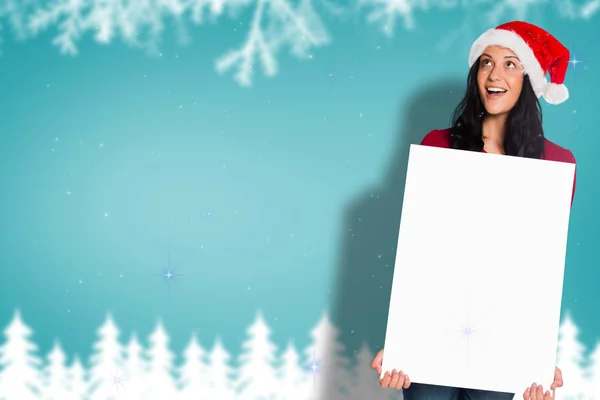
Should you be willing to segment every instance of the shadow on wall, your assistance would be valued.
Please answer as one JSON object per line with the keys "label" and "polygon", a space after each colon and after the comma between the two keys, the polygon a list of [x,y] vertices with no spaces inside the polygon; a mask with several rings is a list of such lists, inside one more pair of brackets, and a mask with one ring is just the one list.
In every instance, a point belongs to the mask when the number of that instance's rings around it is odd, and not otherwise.
{"label": "shadow on wall", "polygon": [[[410,144],[419,144],[424,136],[431,130],[449,127],[452,113],[464,94],[466,82],[455,78],[446,78],[421,88],[411,96],[406,104],[402,106],[399,117],[402,123],[398,133],[390,165],[379,186],[368,188],[347,206],[341,234],[336,284],[331,312],[332,323],[339,329],[339,340],[345,347],[345,356],[353,360],[364,342],[373,356],[384,344],[399,227],[407,165]],[[372,379],[377,379],[375,371]]]}

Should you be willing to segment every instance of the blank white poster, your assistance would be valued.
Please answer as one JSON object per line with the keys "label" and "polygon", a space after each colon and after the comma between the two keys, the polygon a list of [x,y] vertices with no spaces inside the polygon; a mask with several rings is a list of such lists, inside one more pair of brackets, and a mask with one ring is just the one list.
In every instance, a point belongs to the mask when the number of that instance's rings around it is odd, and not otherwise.
{"label": "blank white poster", "polygon": [[424,146],[412,145],[410,151],[383,357],[383,371],[401,370],[408,374],[412,382],[514,393],[520,398],[525,388],[535,382],[548,389],[553,381],[560,314],[570,208],[575,168],[573,164]]}

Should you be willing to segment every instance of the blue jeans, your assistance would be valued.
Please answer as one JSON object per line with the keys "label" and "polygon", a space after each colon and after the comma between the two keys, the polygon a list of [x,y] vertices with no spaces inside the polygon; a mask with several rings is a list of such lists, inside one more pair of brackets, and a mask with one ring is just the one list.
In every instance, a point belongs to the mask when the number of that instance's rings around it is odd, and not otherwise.
{"label": "blue jeans", "polygon": [[412,383],[408,389],[402,389],[404,400],[512,400],[514,396],[514,393],[495,392],[489,391],[441,386],[416,383]]}

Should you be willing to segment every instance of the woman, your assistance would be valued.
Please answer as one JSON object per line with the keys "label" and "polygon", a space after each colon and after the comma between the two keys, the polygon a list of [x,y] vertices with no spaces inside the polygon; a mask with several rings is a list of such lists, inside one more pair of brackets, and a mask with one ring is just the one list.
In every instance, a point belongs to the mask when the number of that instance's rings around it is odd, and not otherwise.
{"label": "woman", "polygon": [[[472,46],[469,59],[470,69],[465,96],[455,111],[451,128],[431,131],[422,139],[422,145],[465,150],[574,163],[575,159],[572,153],[546,139],[543,132],[541,110],[538,98],[542,97],[551,104],[560,104],[568,98],[568,92],[563,83],[569,60],[569,51],[550,35],[538,27],[527,23],[517,21],[500,25],[482,34]],[[380,381],[381,386],[403,390],[405,400],[484,400],[510,400],[515,394],[411,383],[408,375],[395,371],[388,371]],[[534,383],[523,391],[523,400],[549,400],[554,398],[555,389],[563,385],[561,370],[556,366],[554,380],[548,391]],[[381,374],[384,349],[376,355],[371,367]],[[551,83],[546,83],[546,73],[550,73]],[[575,190],[574,183],[572,198]]]}

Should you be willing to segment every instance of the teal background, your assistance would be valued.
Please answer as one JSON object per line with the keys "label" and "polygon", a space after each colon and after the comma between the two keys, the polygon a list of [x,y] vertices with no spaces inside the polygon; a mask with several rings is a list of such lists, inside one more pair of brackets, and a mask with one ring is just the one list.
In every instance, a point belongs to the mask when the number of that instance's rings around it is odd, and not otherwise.
{"label": "teal background", "polygon": [[[284,52],[278,56],[279,70],[275,77],[265,77],[257,65],[251,88],[240,88],[229,73],[218,75],[213,61],[228,49],[240,46],[247,32],[250,13],[190,29],[191,42],[178,45],[175,27],[167,22],[159,57],[116,41],[104,46],[95,42],[89,32],[80,38],[77,56],[62,55],[51,43],[55,28],[21,41],[5,25],[0,62],[0,151],[1,235],[0,322],[4,327],[18,307],[34,332],[33,339],[45,353],[57,337],[68,355],[88,355],[107,310],[112,313],[124,338],[135,330],[144,341],[159,317],[165,322],[173,350],[179,353],[193,330],[207,346],[218,334],[234,355],[257,311],[262,310],[278,346],[293,338],[298,346],[309,344],[309,332],[327,309],[349,351],[357,350],[363,339],[374,349],[383,345],[408,144],[417,143],[431,129],[446,127],[465,86],[468,49],[478,35],[496,23],[476,16],[470,6],[418,12],[414,29],[407,29],[399,20],[393,37],[386,37],[374,25],[366,24],[364,11],[352,9],[342,20],[324,16],[333,43],[313,50],[313,59],[300,61]],[[543,5],[525,15],[528,21],[543,26],[561,40],[582,63],[570,67],[566,82],[572,97],[559,107],[543,103],[545,136],[574,152],[578,164],[577,189],[572,211],[563,298],[563,313],[570,312],[579,328],[581,341],[589,348],[600,338],[599,245],[599,171],[597,122],[600,53],[596,43],[600,21],[596,13],[587,20],[563,18],[553,6]],[[469,28],[444,47],[439,45],[467,20]],[[169,283],[161,275],[169,263],[179,275]],[[497,14],[498,22],[515,18],[515,14]]]}

